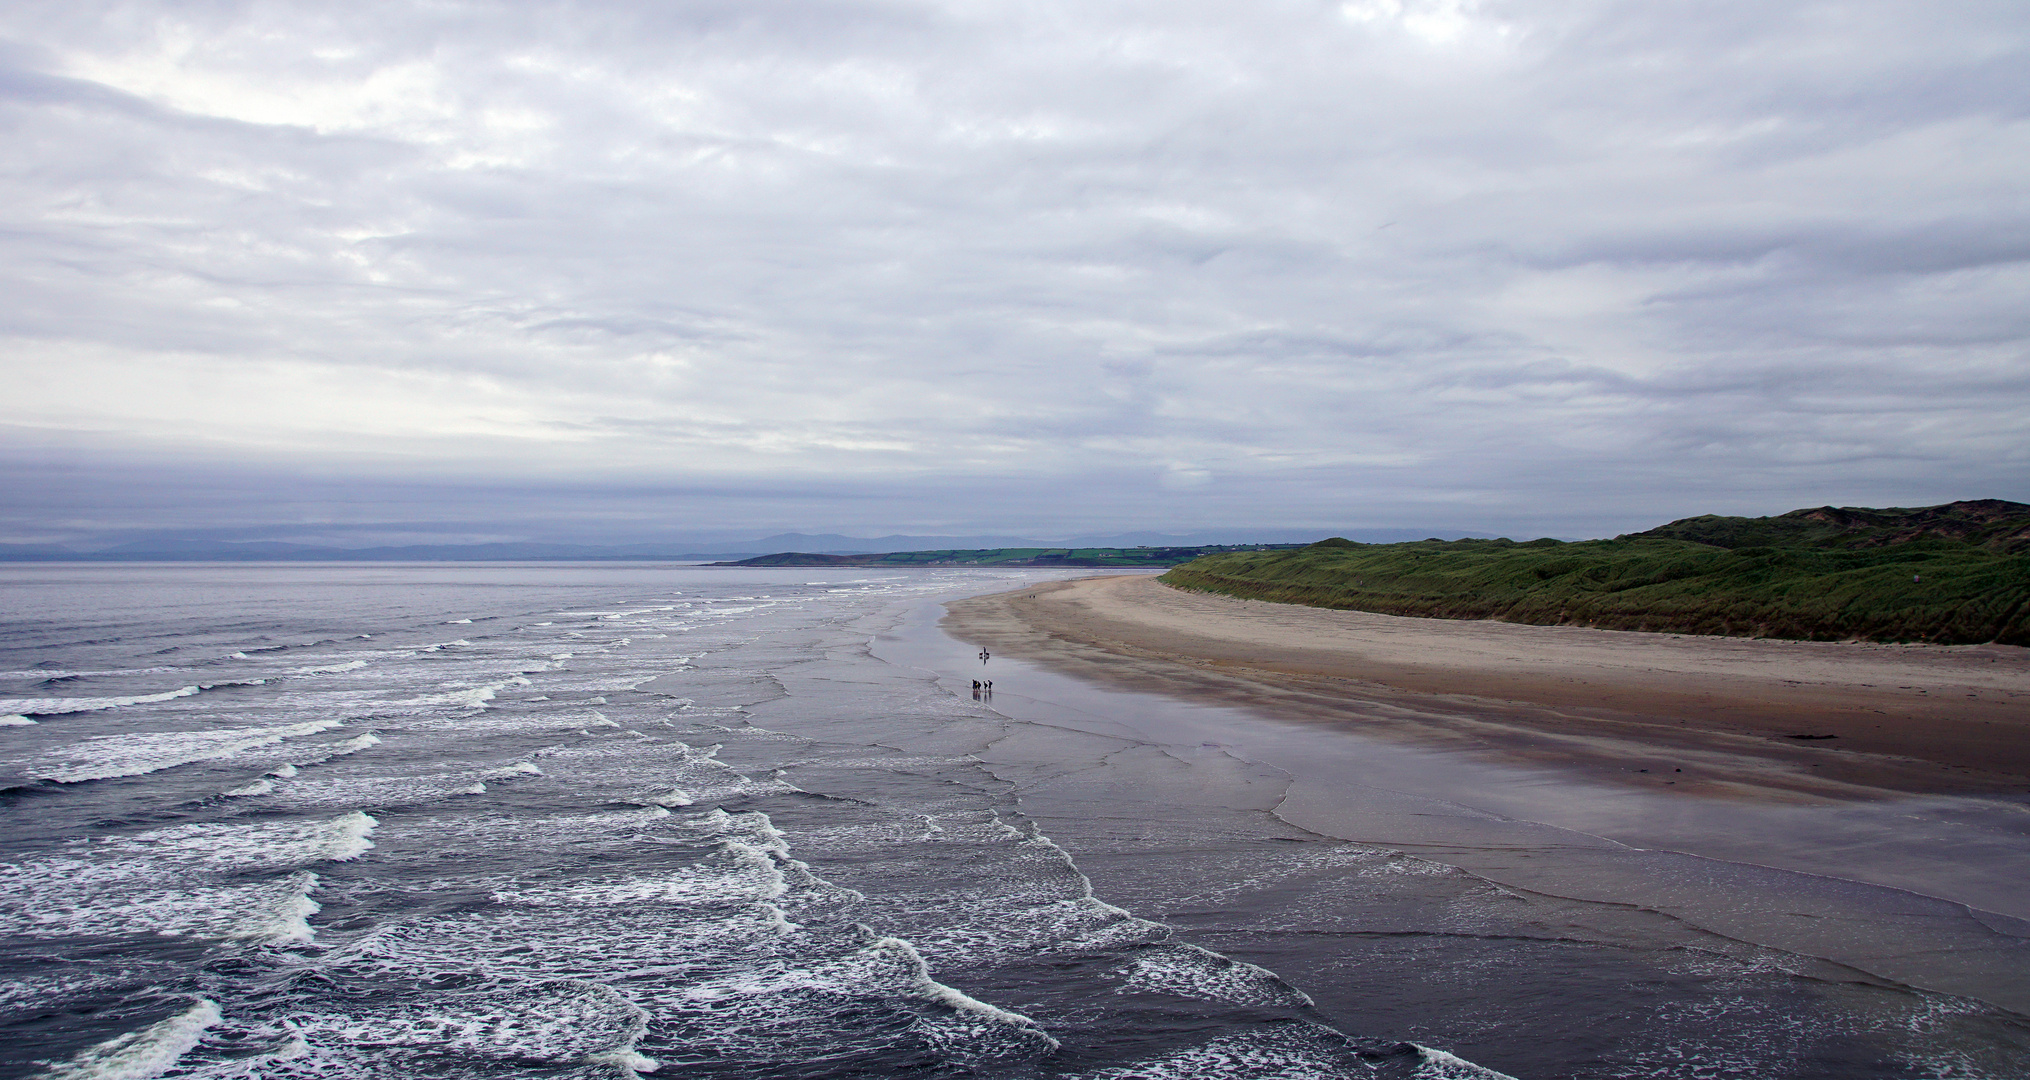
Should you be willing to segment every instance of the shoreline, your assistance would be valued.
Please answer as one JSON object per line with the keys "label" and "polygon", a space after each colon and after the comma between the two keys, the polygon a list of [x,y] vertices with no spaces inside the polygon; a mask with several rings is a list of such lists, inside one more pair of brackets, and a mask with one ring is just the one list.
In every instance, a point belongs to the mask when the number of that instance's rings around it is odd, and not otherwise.
{"label": "shoreline", "polygon": [[1589,778],[1689,795],[1798,801],[1869,799],[1901,794],[2023,794],[2030,789],[2030,648],[1795,642],[1404,617],[1273,603],[1176,589],[1147,574],[1080,578],[952,602],[941,625],[957,637],[1116,686],[1247,707],[1283,718],[1354,726],[1365,734],[1586,773]]}
{"label": "shoreline", "polygon": [[[2030,859],[2030,797],[1994,769],[1976,774],[1931,760],[1830,749],[1844,740],[1794,742],[1661,714],[1600,708],[1600,682],[1615,690],[1686,679],[1742,697],[1764,683],[1834,688],[1854,678],[1856,658],[1871,673],[1932,669],[1926,691],[1964,681],[2007,702],[2028,659],[1948,647],[1862,648],[1376,616],[1180,592],[1144,576],[1076,579],[946,602],[938,627],[963,650],[992,649],[1007,713],[1058,734],[1025,735],[998,752],[1021,778],[1040,765],[1056,780],[1023,794],[1025,811],[1055,818],[1067,831],[1116,829],[1114,805],[1253,807],[1279,826],[1451,867],[1536,903],[1578,902],[1573,922],[1656,947],[1705,947],[1677,936],[1679,927],[1783,954],[1833,983],[1876,980],[1977,1000],[2030,1017],[2030,906],[2020,886]],[[1443,676],[1513,677],[1519,667],[1553,703],[1410,689]],[[1049,743],[1077,731],[1107,740],[1105,766],[1089,769]],[[976,660],[957,662],[958,693]],[[1124,784],[1121,771],[1139,768],[1147,779]]]}

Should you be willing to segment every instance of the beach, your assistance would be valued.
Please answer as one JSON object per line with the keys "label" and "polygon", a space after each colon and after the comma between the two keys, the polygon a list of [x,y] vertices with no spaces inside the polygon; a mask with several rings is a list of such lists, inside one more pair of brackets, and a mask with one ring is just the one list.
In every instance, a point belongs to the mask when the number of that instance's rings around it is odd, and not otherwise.
{"label": "beach", "polygon": [[[1681,930],[1777,951],[1784,971],[1830,963],[1814,977],[1919,988],[2030,1015],[2030,806],[2025,777],[2026,652],[2022,649],[1779,642],[1392,617],[1299,607],[1175,590],[1146,575],[1072,579],[947,603],[944,631],[1008,664],[996,709],[1065,727],[1141,709],[1134,738],[1159,745],[1194,778],[1143,784],[1159,800],[1249,799],[1273,820],[1315,836],[1408,854],[1463,872],[1517,896],[1581,903],[1569,926],[1607,927],[1623,917],[1664,918],[1636,936],[1663,943]],[[1081,815],[1121,815],[1121,799],[1093,803],[1075,792],[1060,809],[1032,790],[1024,803],[1065,836],[1078,836]]]}
{"label": "beach", "polygon": [[5,788],[0,1075],[110,1075],[134,1059],[181,1077],[555,1076],[1157,1078],[1355,1077],[1442,1080],[1934,1076],[2018,1080],[2030,1058],[2030,813],[2022,796],[1692,792],[1414,730],[1486,722],[1467,698],[1393,691],[1382,698],[1286,691],[1311,711],[1266,711],[1231,684],[1218,695],[1086,676],[1155,665],[1064,640],[1048,662],[954,636],[939,621],[979,596],[1049,594],[1067,571],[949,568],[884,572],[588,564],[11,567],[0,655],[0,786]]}
{"label": "beach", "polygon": [[[2030,650],[2007,646],[1950,646],[1775,641],[1400,617],[1254,601],[1168,587],[1149,574],[1078,579],[952,604],[946,627],[963,638],[1119,685],[1240,704],[1288,717],[1357,724],[1364,733],[1581,770],[1593,777],[1733,798],[1864,797],[1886,793],[2021,793],[2030,789]],[[1350,703],[1407,705],[1410,711],[1348,710]]]}

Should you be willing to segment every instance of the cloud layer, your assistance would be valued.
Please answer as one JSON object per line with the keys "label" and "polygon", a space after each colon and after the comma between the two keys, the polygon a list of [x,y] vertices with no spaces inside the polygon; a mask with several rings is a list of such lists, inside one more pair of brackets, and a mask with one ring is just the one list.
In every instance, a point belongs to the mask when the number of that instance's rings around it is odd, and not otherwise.
{"label": "cloud layer", "polygon": [[1213,3],[710,0],[688,3],[285,3],[20,3],[0,14],[0,300],[11,539],[46,539],[145,528],[377,522],[551,538],[689,527],[1050,532],[1255,524],[1399,524],[1578,534],[1642,527],[1684,513],[2030,494],[2030,13],[2018,3],[1473,2],[1469,0]]}

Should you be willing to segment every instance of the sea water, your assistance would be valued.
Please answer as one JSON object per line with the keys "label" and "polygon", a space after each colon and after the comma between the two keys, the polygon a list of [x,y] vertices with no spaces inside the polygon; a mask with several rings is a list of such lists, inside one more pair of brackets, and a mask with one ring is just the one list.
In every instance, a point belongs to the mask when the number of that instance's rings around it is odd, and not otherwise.
{"label": "sea water", "polygon": [[1291,778],[1239,751],[1109,716],[1108,696],[1024,696],[1024,668],[980,660],[933,628],[937,603],[1062,574],[964,569],[909,571],[468,565],[22,566],[0,569],[0,780],[7,801],[0,843],[0,1075],[68,1077],[1490,1077],[2024,1076],[2030,1045],[2020,1019],[1969,999],[1913,990],[1797,955],[1691,929],[1666,916],[1508,888],[1445,861],[1305,830],[1280,813]]}

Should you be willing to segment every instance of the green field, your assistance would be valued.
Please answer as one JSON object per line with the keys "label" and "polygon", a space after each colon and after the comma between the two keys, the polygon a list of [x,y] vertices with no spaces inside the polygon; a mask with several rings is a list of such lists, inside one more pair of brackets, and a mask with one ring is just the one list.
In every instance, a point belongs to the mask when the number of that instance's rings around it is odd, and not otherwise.
{"label": "green field", "polygon": [[1161,578],[1172,585],[1242,597],[1388,614],[1702,634],[1805,639],[2030,644],[2030,506],[1990,500],[1911,510],[1820,508],[1769,518],[1696,517],[1616,539],[1578,542],[1485,540],[1364,545],[1336,538],[1286,552],[1215,554],[1177,567]]}

